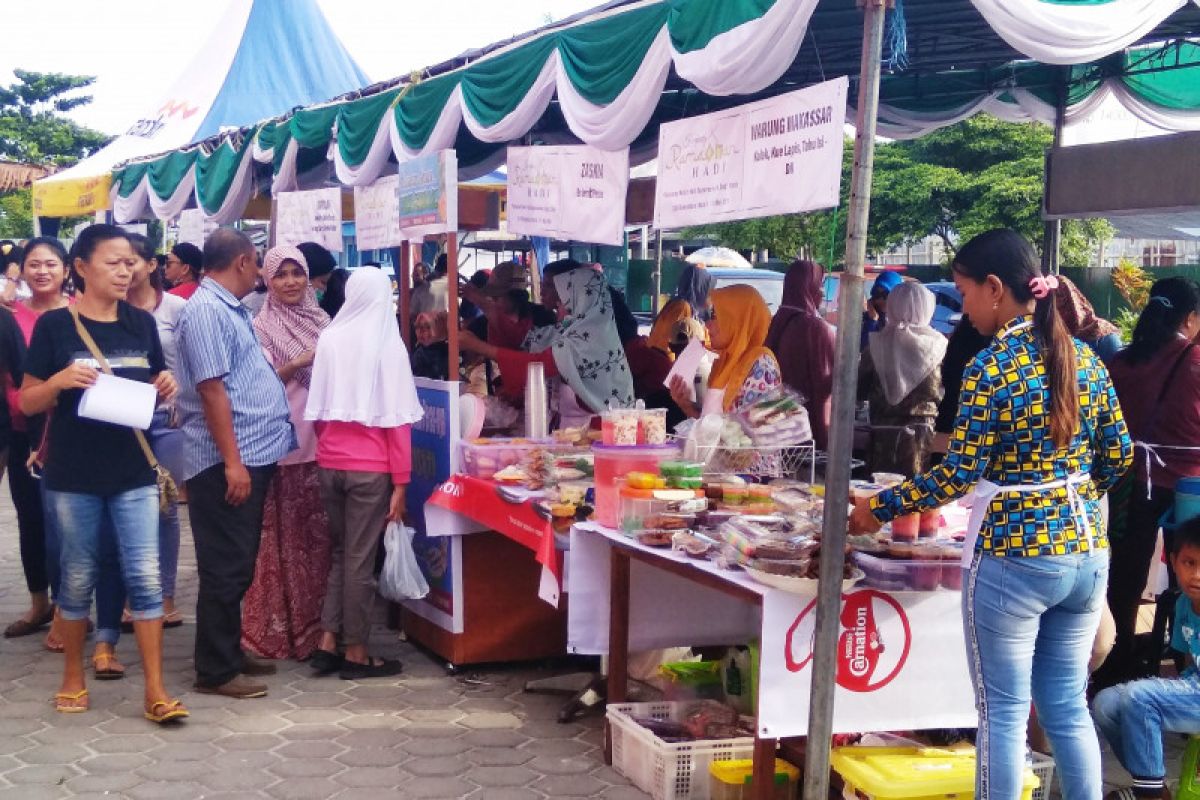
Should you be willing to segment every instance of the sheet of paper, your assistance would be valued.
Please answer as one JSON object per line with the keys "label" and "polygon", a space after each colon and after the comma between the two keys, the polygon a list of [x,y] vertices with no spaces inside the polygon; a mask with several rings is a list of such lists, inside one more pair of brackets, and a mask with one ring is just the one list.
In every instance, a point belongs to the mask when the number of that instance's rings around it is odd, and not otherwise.
{"label": "sheet of paper", "polygon": [[669,388],[674,377],[678,375],[684,378],[685,382],[689,385],[693,383],[700,365],[707,352],[701,339],[693,338],[682,352],[677,356],[672,368],[665,379],[663,384]]}
{"label": "sheet of paper", "polygon": [[149,428],[157,401],[157,392],[154,385],[101,373],[93,386],[85,391],[79,405],[78,414],[82,417],[143,430]]}

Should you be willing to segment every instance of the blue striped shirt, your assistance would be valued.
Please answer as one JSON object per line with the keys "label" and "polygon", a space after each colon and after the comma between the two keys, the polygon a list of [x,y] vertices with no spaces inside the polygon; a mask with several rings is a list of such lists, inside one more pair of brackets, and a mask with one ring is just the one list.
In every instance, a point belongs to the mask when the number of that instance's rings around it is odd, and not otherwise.
{"label": "blue striped shirt", "polygon": [[273,465],[297,446],[284,387],[266,358],[253,330],[251,314],[228,290],[210,278],[205,278],[180,315],[176,329],[180,392],[178,403],[186,445],[186,480],[223,461],[206,421],[196,385],[207,380],[222,378],[231,405],[234,429],[243,465],[250,467]]}

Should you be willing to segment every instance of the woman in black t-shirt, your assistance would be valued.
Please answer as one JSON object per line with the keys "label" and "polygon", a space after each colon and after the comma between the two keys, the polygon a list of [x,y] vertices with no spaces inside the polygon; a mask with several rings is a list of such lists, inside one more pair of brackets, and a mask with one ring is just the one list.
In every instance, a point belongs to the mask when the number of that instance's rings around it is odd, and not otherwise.
{"label": "woman in black t-shirt", "polygon": [[61,587],[58,599],[65,655],[63,684],[56,698],[56,709],[67,714],[88,709],[82,658],[87,619],[98,572],[99,539],[106,519],[117,535],[124,579],[145,674],[145,716],[159,723],[188,716],[185,707],[167,694],[162,681],[162,598],[158,552],[158,493],[155,475],[131,428],[79,416],[79,406],[86,390],[98,383],[98,363],[77,329],[75,315],[118,377],[153,384],[160,400],[169,401],[178,390],[174,378],[167,371],[153,316],[126,303],[136,255],[124,231],[111,225],[94,225],[82,231],[70,255],[80,293],[76,307],[48,312],[37,321],[29,348],[21,397],[21,410],[28,415],[55,409],[50,424],[44,478],[46,507],[61,535]]}

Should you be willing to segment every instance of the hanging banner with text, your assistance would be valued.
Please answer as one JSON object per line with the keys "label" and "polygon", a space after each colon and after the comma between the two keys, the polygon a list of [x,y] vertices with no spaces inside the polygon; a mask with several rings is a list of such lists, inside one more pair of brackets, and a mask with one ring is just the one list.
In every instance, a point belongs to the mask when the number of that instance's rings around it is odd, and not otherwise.
{"label": "hanging banner with text", "polygon": [[369,186],[355,186],[354,193],[356,243],[360,251],[375,250],[399,246],[405,241],[399,222],[399,175],[389,175],[381,178]]}
{"label": "hanging banner with text", "polygon": [[[852,589],[843,594],[838,641],[833,733],[975,727],[978,723],[963,637],[960,593],[948,591],[891,593],[869,589]],[[759,734],[763,739],[807,735],[816,611],[816,597],[773,591],[764,592],[761,643]]]}
{"label": "hanging banner with text", "polygon": [[398,168],[398,204],[399,226],[407,240],[418,240],[426,235],[456,232],[458,227],[458,195],[457,158],[454,150],[443,150],[436,153],[402,162]]}
{"label": "hanging banner with text", "polygon": [[217,223],[207,218],[201,209],[189,209],[181,212],[178,220],[177,227],[176,243],[191,243],[202,249],[207,236],[219,227]]}
{"label": "hanging banner with text", "polygon": [[512,233],[608,245],[623,245],[626,202],[629,177],[629,150],[605,151],[587,146],[547,146],[543,147],[508,147],[507,229]]}
{"label": "hanging banner with text", "polygon": [[342,210],[341,189],[334,187],[320,190],[278,193],[276,202],[275,215],[276,244],[296,245],[306,242],[316,242],[332,252],[339,252],[343,249],[342,230]]}
{"label": "hanging banner with text", "polygon": [[843,77],[808,88],[732,109],[664,124],[660,127],[654,225],[662,229],[803,212],[835,207],[839,201],[848,78]]}

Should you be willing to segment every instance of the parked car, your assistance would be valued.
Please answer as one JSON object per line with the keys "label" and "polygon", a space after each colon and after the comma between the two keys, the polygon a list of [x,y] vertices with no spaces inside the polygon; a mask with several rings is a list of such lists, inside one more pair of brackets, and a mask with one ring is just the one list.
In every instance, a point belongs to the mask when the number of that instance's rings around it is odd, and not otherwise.
{"label": "parked car", "polygon": [[[707,268],[714,279],[714,289],[739,284],[749,285],[758,291],[766,303],[773,316],[782,304],[783,285],[784,277],[782,273],[766,269],[718,268]],[[645,336],[653,324],[654,313],[635,312],[634,316],[638,320],[640,333]]]}
{"label": "parked car", "polygon": [[[962,318],[962,298],[953,281],[935,281],[923,284],[935,295],[936,303],[931,326],[948,337]],[[825,276],[822,315],[835,326],[838,318],[838,295],[841,273],[830,273]],[[865,290],[869,291],[870,285],[879,271],[867,273]]]}

